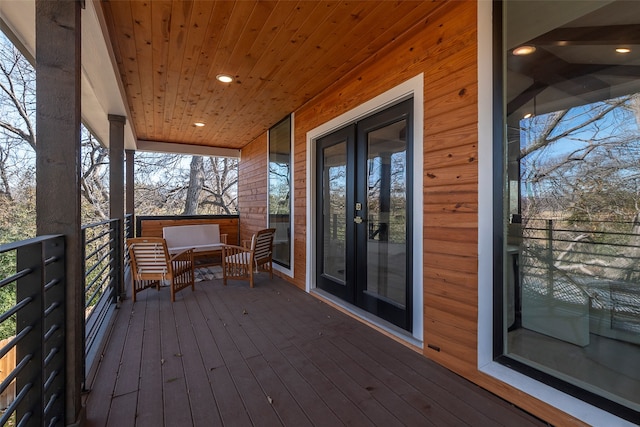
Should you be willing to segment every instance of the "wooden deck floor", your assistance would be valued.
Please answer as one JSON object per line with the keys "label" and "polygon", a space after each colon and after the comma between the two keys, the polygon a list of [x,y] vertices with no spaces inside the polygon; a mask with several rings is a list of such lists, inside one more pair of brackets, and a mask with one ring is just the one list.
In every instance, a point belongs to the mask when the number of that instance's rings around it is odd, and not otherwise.
{"label": "wooden deck floor", "polygon": [[253,290],[245,282],[235,282],[224,288],[220,280],[196,283],[196,292],[188,290],[179,293],[175,303],[171,305],[167,288],[142,292],[134,306],[129,298],[118,311],[113,330],[86,398],[88,426],[101,426],[310,426],[369,425],[392,426],[539,426],[545,424],[374,330],[283,281],[261,274]]}

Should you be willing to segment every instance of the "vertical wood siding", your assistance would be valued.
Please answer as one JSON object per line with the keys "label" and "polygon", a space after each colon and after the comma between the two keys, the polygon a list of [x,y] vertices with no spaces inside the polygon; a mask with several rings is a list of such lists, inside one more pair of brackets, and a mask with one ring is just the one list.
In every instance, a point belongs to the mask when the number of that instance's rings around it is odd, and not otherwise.
{"label": "vertical wood siding", "polygon": [[[294,171],[294,238],[295,250],[293,283],[304,290],[306,268],[307,160],[306,133],[318,126],[348,111],[420,73],[424,73],[424,177],[424,207],[423,230],[415,230],[423,240],[424,328],[424,355],[546,420],[564,424],[577,422],[561,412],[479,372],[477,368],[478,266],[478,151],[477,11],[476,2],[445,2],[434,14],[373,56],[366,63],[350,72],[319,96],[295,112]],[[240,199],[241,227],[252,230],[267,219],[262,204],[266,199],[266,136],[243,148],[240,175]],[[438,347],[440,351],[431,350],[428,344]]]}

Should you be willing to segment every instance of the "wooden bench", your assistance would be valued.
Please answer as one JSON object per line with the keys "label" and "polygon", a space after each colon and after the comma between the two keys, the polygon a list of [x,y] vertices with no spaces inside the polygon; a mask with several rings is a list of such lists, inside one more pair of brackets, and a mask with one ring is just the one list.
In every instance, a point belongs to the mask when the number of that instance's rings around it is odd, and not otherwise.
{"label": "wooden bench", "polygon": [[220,234],[220,228],[218,224],[200,224],[196,225],[184,225],[163,227],[163,238],[166,240],[169,253],[172,254],[179,253],[185,250],[193,249],[194,253],[194,257],[198,266],[212,265],[216,264],[220,256],[223,245],[227,243],[227,234]]}

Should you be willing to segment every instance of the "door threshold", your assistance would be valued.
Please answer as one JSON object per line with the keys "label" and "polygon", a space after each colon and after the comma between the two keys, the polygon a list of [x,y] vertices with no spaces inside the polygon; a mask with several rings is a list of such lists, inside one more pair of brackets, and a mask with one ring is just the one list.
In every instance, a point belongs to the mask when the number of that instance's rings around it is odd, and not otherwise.
{"label": "door threshold", "polygon": [[310,294],[340,311],[393,339],[403,345],[420,354],[423,354],[423,343],[415,338],[407,331],[380,318],[333,295],[319,288],[310,289]]}

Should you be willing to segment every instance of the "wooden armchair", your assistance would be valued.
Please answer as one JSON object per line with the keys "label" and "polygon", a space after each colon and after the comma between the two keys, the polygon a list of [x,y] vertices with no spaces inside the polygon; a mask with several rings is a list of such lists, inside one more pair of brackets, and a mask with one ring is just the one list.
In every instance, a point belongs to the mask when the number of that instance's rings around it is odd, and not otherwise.
{"label": "wooden armchair", "polygon": [[248,280],[251,288],[255,287],[253,282],[254,270],[257,272],[259,267],[265,268],[267,264],[271,280],[273,277],[273,268],[272,261],[273,243],[275,228],[261,230],[254,235],[251,241],[250,247],[244,247],[232,245],[224,245],[222,253],[223,284],[227,285],[227,279],[242,280]]}
{"label": "wooden armchair", "polygon": [[190,286],[194,291],[194,261],[192,249],[181,252],[170,257],[167,248],[166,241],[161,238],[151,237],[129,238],[127,242],[131,262],[132,286],[132,298],[135,303],[137,293],[154,285],[159,290],[161,281],[169,281],[171,301],[175,303],[175,293]]}

